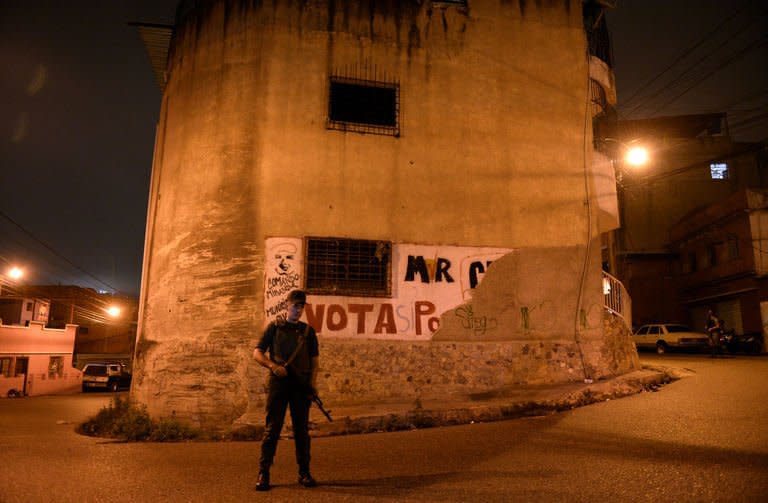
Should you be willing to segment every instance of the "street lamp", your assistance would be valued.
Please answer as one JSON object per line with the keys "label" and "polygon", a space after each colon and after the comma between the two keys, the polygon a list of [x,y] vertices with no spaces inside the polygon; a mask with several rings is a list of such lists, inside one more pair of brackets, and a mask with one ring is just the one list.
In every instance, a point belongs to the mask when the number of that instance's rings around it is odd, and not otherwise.
{"label": "street lamp", "polygon": [[13,279],[14,281],[20,279],[24,274],[23,270],[16,266],[14,266],[9,269],[7,274],[9,278]]}
{"label": "street lamp", "polygon": [[5,276],[10,280],[14,282],[18,281],[20,279],[24,276],[24,270],[17,266],[12,266],[7,269],[7,271],[4,275],[0,275],[0,294],[2,293],[2,289],[3,285],[8,283],[4,279]]}
{"label": "street lamp", "polygon": [[113,306],[109,306],[106,310],[107,314],[113,318],[116,318],[120,316],[121,312],[121,308],[115,305],[111,305]]}
{"label": "street lamp", "polygon": [[624,160],[629,164],[633,166],[641,166],[647,163],[649,159],[649,154],[647,149],[643,147],[638,146],[634,146],[629,148],[625,153]]}
{"label": "street lamp", "polygon": [[[650,152],[648,148],[639,142],[641,140],[633,140],[625,141],[615,138],[606,137],[598,139],[596,145],[600,144],[604,146],[598,149],[606,154],[614,163],[620,171],[621,165],[626,164],[637,167],[647,164],[650,160]],[[612,143],[613,147],[609,147]]]}

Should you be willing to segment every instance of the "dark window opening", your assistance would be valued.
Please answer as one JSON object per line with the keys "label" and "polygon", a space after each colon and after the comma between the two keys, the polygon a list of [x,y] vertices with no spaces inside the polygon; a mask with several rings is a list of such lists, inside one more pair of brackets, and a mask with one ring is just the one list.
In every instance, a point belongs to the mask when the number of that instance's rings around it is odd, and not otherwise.
{"label": "dark window opening", "polygon": [[707,252],[709,264],[710,267],[713,267],[717,265],[718,261],[717,249],[715,245],[711,245],[707,247]]}
{"label": "dark window opening", "polygon": [[739,258],[740,253],[739,248],[739,243],[737,235],[729,235],[727,243],[728,243],[728,255],[729,259],[735,259]]}
{"label": "dark window opening", "polygon": [[399,136],[399,85],[370,81],[333,77],[330,82],[328,127],[329,129]]}
{"label": "dark window opening", "polygon": [[688,262],[687,260],[688,268],[688,272],[696,272],[698,268],[697,256],[695,252],[690,252],[688,255]]}
{"label": "dark window opening", "polygon": [[8,357],[0,358],[0,376],[6,377],[10,377],[11,375],[12,362],[12,358]]}
{"label": "dark window opening", "polygon": [[337,238],[307,238],[306,277],[306,289],[310,294],[379,297],[387,297],[391,295],[391,243],[386,241],[361,240]]}

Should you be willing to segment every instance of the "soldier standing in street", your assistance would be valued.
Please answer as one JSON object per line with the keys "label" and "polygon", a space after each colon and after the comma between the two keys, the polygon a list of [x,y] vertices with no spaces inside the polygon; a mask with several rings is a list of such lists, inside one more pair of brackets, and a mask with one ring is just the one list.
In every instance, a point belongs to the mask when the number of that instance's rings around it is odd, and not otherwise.
{"label": "soldier standing in street", "polygon": [[710,345],[712,349],[711,357],[715,357],[720,350],[721,338],[723,330],[721,321],[714,312],[710,309],[707,314],[707,321],[705,327],[710,341]]}
{"label": "soldier standing in street", "polygon": [[306,303],[306,292],[294,289],[288,294],[287,319],[270,323],[259,341],[253,354],[254,359],[261,365],[270,370],[268,385],[266,427],[261,446],[260,469],[256,489],[263,492],[270,489],[270,471],[285,417],[286,408],[290,408],[299,478],[298,482],[305,487],[314,487],[317,483],[310,473],[310,441],[308,423],[312,396],[315,389],[319,358],[318,340],[314,329],[299,320]]}

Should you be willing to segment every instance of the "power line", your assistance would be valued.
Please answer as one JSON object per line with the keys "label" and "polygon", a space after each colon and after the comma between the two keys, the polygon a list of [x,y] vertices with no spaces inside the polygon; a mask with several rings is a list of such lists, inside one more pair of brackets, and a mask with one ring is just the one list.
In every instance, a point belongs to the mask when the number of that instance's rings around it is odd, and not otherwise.
{"label": "power line", "polygon": [[[665,92],[688,85],[688,87],[666,101],[656,106],[654,112],[646,115],[652,115],[672,103],[709,78],[745,56],[753,50],[765,44],[763,32],[759,32],[757,40],[747,41],[745,46],[719,58],[715,58],[716,54],[735,44],[739,38],[744,39],[744,34],[755,33],[751,28],[756,23],[761,21],[763,16],[768,10],[762,9],[755,15],[751,15],[743,22],[726,30],[725,27],[730,24],[748,8],[756,4],[747,2],[725,20],[708,32],[693,45],[688,48],[661,72],[645,83],[628,99],[619,105],[619,115],[626,117],[630,116],[642,107],[650,107],[653,102],[660,103]],[[718,45],[693,62],[685,66],[678,74],[652,93],[640,97],[641,93],[649,93],[649,87],[672,69],[680,65],[685,59],[704,47],[706,42],[718,43]],[[707,66],[711,69],[708,73],[704,70]],[[737,103],[745,100],[741,98]],[[723,106],[718,109],[724,110]]]}
{"label": "power line", "polygon": [[698,78],[688,87],[678,94],[671,98],[661,105],[657,106],[651,114],[657,113],[662,109],[686,94],[691,90],[698,86],[715,74],[723,70],[727,67],[736,62],[745,56],[750,52],[767,44],[768,44],[768,39],[764,39],[754,41],[746,47],[730,55],[729,59],[723,64],[715,68],[703,76]]}
{"label": "power line", "polygon": [[673,68],[690,54],[701,46],[706,42],[709,41],[711,36],[720,32],[720,30],[749,6],[749,3],[745,3],[740,10],[739,10],[702,37],[698,42],[684,50],[673,62],[652,78],[639,86],[636,92],[624,101],[624,103],[628,104],[666,73]]}
{"label": "power line", "polygon": [[10,217],[1,210],[0,211],[0,216],[2,217],[51,253],[68,264],[75,269],[114,291],[118,291],[118,289],[87,271],[70,260],[58,252],[50,245],[38,238],[28,230]]}

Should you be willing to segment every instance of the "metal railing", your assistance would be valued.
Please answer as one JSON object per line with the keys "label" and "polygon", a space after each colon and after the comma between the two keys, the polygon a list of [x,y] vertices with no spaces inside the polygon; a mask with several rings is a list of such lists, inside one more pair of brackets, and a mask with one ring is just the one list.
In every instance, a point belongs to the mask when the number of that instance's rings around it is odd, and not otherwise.
{"label": "metal railing", "polygon": [[605,309],[610,312],[621,318],[630,331],[632,330],[632,321],[631,298],[624,286],[620,281],[603,270],[603,288]]}

